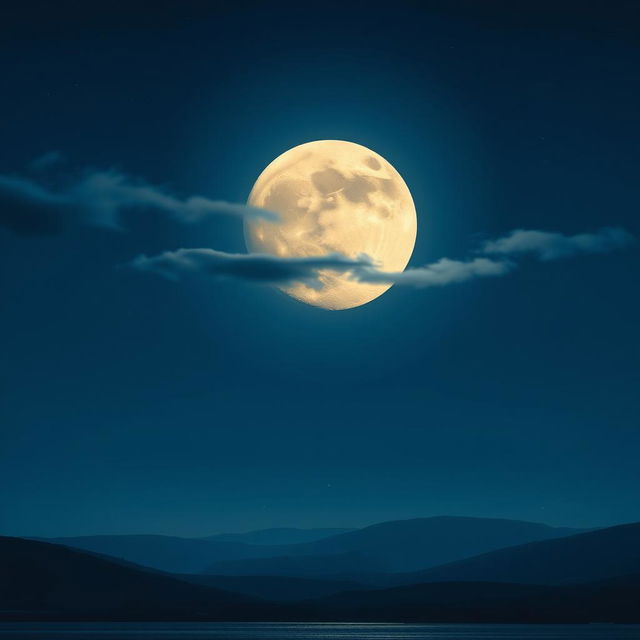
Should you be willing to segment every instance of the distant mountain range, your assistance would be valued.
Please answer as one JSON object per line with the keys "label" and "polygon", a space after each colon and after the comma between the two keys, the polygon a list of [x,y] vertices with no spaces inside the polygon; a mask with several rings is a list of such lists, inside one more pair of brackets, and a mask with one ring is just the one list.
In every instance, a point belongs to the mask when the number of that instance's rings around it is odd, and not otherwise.
{"label": "distant mountain range", "polygon": [[[482,553],[528,542],[556,538],[578,533],[580,529],[556,528],[541,524],[513,520],[460,517],[433,517],[417,519],[385,522],[313,542],[294,545],[269,547],[271,557],[311,556],[334,556],[338,554],[358,553],[371,559],[388,571],[409,571],[431,567]],[[264,562],[248,556],[241,563],[239,558],[234,558],[238,575],[252,574],[263,575]],[[206,568],[206,573],[219,573],[222,566],[216,563]],[[293,575],[279,572],[275,562],[273,568],[274,575]],[[339,574],[351,574],[346,566]],[[378,567],[372,566],[371,572],[378,572]],[[259,557],[266,557],[264,548]]]}
{"label": "distant mountain range", "polygon": [[[245,534],[194,539],[154,535],[91,536],[55,538],[48,541],[115,557],[146,566],[174,573],[201,573],[249,575],[314,575],[308,569],[309,565],[322,563],[322,560],[312,561],[313,556],[333,556],[334,574],[346,577],[353,576],[353,553],[370,559],[370,572],[375,573],[381,570],[405,572],[420,570],[506,547],[533,541],[552,539],[578,533],[576,529],[556,528],[541,524],[510,520],[456,517],[433,517],[380,523],[375,525],[310,541],[293,544],[266,544],[266,540],[301,535],[290,530],[275,530],[281,533],[261,531]],[[299,563],[300,573],[292,573],[292,561],[285,559],[301,556],[308,560]],[[336,562],[338,555],[346,559],[343,567]],[[273,558],[267,570],[263,558]],[[313,534],[302,535],[323,535],[317,530]],[[358,575],[365,570],[361,565]]]}
{"label": "distant mountain range", "polygon": [[353,529],[343,528],[322,528],[312,529],[290,528],[271,528],[243,533],[231,533],[211,535],[204,538],[206,540],[229,542],[239,542],[252,545],[285,545],[312,542],[331,536],[353,531]]}
{"label": "distant mountain range", "polygon": [[[198,620],[464,622],[615,622],[640,623],[640,522],[555,539],[517,545],[414,573],[369,575],[378,585],[328,578],[306,578],[269,576],[171,575],[65,546],[16,538],[0,538],[0,620]],[[386,579],[388,585],[396,581],[417,581],[407,585],[380,588]]]}

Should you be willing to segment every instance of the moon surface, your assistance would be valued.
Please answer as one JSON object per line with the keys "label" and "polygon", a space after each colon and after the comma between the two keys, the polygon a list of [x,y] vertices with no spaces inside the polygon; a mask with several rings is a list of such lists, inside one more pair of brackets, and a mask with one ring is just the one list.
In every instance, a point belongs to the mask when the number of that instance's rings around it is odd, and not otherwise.
{"label": "moon surface", "polygon": [[[354,143],[336,140],[322,140],[299,145],[280,155],[268,165],[258,178],[249,196],[248,204],[278,213],[281,219],[275,222],[259,219],[245,220],[245,238],[249,251],[285,257],[306,257],[338,253],[354,258],[366,253],[382,271],[403,272],[413,251],[417,230],[416,211],[409,189],[400,175],[388,161],[370,149]],[[301,302],[331,310],[347,309],[365,304],[381,295],[390,288],[390,284],[365,284],[350,278],[349,274],[320,269],[319,278],[322,286],[316,289],[301,283],[279,287],[286,293]]]}

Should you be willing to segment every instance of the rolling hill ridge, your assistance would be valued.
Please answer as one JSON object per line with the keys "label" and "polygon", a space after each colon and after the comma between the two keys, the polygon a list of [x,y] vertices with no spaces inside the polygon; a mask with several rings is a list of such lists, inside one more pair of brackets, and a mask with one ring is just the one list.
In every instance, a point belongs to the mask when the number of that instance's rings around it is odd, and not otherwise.
{"label": "rolling hill ridge", "polygon": [[508,582],[532,584],[557,585],[603,580],[640,572],[640,523],[632,523],[583,533],[563,538],[528,543],[495,551],[420,571],[392,577],[399,584],[413,584],[423,582],[465,581]]}

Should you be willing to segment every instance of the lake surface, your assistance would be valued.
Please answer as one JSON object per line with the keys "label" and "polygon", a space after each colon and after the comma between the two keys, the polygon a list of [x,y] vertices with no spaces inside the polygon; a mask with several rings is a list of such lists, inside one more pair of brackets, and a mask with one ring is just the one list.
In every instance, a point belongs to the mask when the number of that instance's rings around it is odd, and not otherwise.
{"label": "lake surface", "polygon": [[618,640],[640,639],[640,625],[463,625],[327,623],[160,623],[0,623],[0,639],[39,640],[137,640],[143,639],[176,640],[428,640]]}

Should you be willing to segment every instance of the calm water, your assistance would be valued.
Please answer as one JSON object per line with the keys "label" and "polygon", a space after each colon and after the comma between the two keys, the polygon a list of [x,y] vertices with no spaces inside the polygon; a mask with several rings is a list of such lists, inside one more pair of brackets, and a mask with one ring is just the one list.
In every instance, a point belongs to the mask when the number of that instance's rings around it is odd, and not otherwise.
{"label": "calm water", "polygon": [[143,639],[176,640],[427,640],[615,640],[640,639],[640,626],[612,625],[452,625],[376,624],[315,624],[301,623],[295,624],[202,623],[83,623],[79,624],[59,623],[0,623],[0,639],[38,640],[139,640]]}

